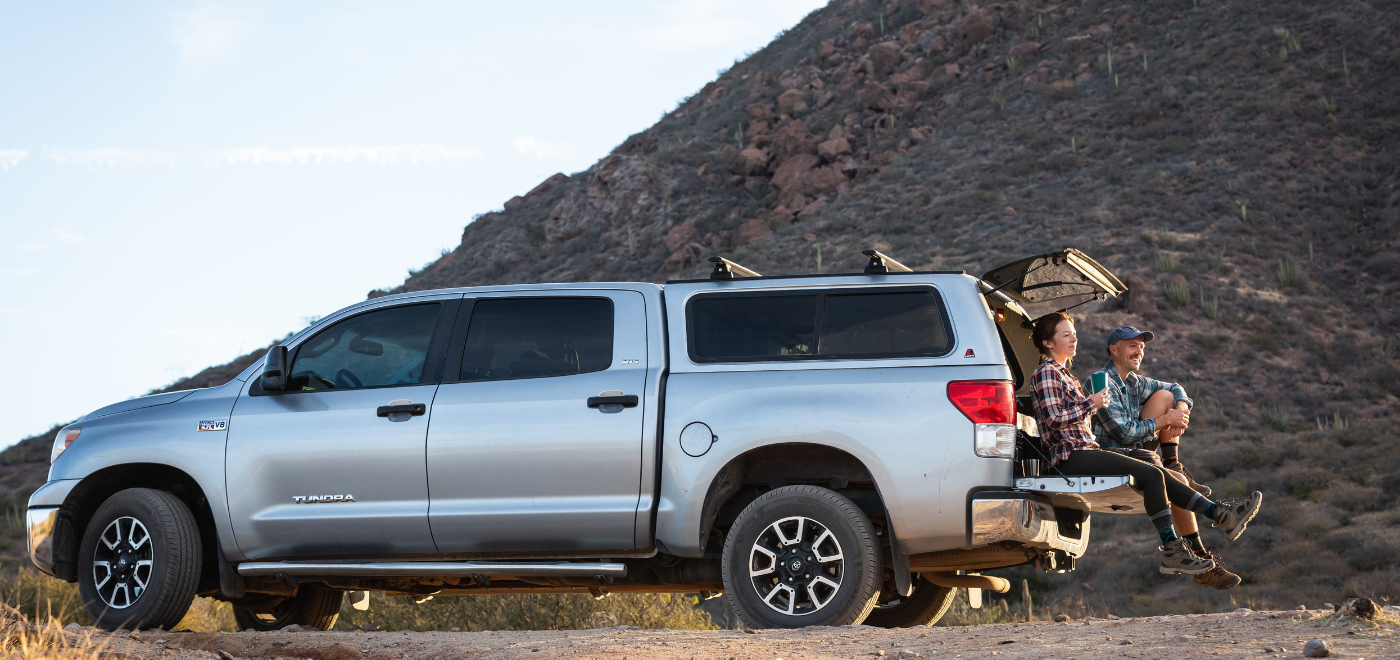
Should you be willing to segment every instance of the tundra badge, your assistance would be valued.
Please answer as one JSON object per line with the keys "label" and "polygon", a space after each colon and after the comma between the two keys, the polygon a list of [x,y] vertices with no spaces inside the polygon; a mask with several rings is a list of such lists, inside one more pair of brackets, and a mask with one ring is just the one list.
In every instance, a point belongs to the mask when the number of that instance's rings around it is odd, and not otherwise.
{"label": "tundra badge", "polygon": [[212,420],[210,421],[199,421],[198,424],[197,430],[201,432],[206,431],[226,431],[226,420]]}
{"label": "tundra badge", "polygon": [[329,495],[293,496],[293,502],[297,504],[326,503],[353,502],[356,501],[351,494],[345,494],[343,495]]}

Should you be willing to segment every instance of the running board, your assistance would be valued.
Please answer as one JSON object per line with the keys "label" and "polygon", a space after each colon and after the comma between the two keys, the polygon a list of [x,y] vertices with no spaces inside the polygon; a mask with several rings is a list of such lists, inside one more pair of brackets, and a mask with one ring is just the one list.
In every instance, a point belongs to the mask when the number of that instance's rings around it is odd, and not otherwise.
{"label": "running board", "polygon": [[467,577],[475,575],[489,576],[574,577],[624,577],[627,573],[627,565],[620,563],[592,563],[570,562],[537,563],[451,562],[383,562],[361,563],[317,562],[247,562],[238,565],[237,572],[243,576],[271,576],[280,574],[289,576],[348,577]]}

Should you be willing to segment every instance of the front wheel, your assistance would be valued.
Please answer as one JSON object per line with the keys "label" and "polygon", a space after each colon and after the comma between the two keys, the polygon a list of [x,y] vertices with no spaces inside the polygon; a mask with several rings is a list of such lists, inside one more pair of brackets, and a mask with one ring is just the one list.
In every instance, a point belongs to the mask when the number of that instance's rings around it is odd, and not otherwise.
{"label": "front wheel", "polygon": [[883,568],[878,539],[868,518],[852,501],[834,491],[814,486],[788,486],[765,493],[744,509],[728,532],[723,551],[722,566],[726,597],[742,622],[750,628],[792,628],[817,625],[836,626],[860,623],[876,604]]}
{"label": "front wheel", "polygon": [[907,598],[894,594],[888,599],[881,599],[865,620],[865,624],[877,627],[890,628],[929,626],[938,622],[950,607],[956,594],[956,588],[939,586],[916,574],[911,595]]}
{"label": "front wheel", "polygon": [[274,631],[292,624],[319,630],[328,630],[336,623],[343,599],[343,591],[304,583],[298,587],[295,595],[265,608],[252,609],[236,606],[232,607],[235,622],[239,630]]}
{"label": "front wheel", "polygon": [[78,577],[79,594],[94,625],[105,630],[158,628],[170,630],[185,616],[195,596],[202,568],[201,542],[196,520],[185,503],[166,491],[139,488],[123,490],[113,495],[98,508],[86,528],[80,549]]}

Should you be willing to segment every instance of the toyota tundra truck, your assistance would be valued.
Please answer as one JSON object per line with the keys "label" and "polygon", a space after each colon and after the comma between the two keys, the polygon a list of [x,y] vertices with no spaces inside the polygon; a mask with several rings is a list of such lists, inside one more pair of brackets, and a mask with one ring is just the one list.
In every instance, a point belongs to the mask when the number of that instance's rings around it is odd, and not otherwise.
{"label": "toyota tundra truck", "polygon": [[88,614],[103,629],[173,628],[197,595],[230,602],[239,629],[331,628],[346,597],[363,610],[371,592],[421,601],[433,596],[539,593],[673,592],[725,597],[743,625],[755,628],[858,624],[892,627],[932,624],[946,611],[957,588],[1006,590],[1006,581],[982,571],[1029,564],[1047,571],[1070,571],[1090,540],[1090,512],[1141,513],[1142,501],[1128,477],[1043,476],[1017,440],[1035,432],[1024,398],[1038,356],[1028,330],[1039,315],[1124,293],[1117,278],[1082,253],[1069,249],[1016,261],[977,278],[961,272],[915,272],[873,249],[863,273],[766,277],[718,256],[710,278],[667,282],[539,284],[430,290],[379,297],[339,310],[272,348],[264,359],[222,386],[140,397],[98,409],[57,432],[48,480],[27,502],[28,551],[39,570],[77,585]]}

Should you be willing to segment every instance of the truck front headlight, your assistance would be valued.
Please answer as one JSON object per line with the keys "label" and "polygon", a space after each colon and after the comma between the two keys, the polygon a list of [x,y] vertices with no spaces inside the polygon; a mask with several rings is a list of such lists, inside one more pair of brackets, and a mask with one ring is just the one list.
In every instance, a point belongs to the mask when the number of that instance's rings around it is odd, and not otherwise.
{"label": "truck front headlight", "polygon": [[983,424],[975,424],[974,437],[974,447],[976,455],[980,457],[997,458],[1014,458],[1017,428],[1013,425],[1005,424]]}

